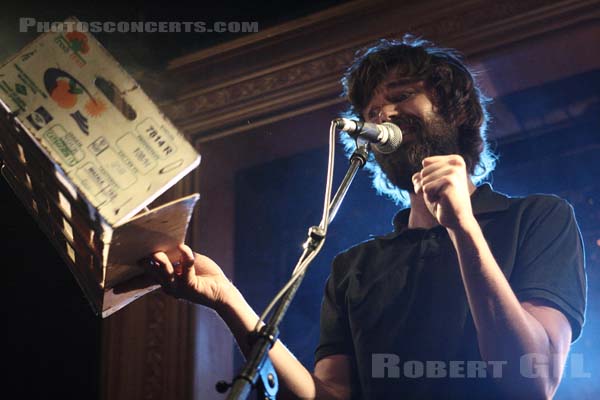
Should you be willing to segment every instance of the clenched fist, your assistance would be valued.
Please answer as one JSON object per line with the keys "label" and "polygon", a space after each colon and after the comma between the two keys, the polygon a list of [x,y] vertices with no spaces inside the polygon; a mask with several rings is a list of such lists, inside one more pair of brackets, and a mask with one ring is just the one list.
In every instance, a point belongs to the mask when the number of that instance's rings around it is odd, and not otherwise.
{"label": "clenched fist", "polygon": [[412,176],[414,188],[417,195],[422,194],[425,203],[431,214],[435,217],[439,224],[451,230],[463,228],[474,221],[471,205],[470,195],[475,188],[471,182],[466,169],[465,161],[460,155],[431,156],[423,160],[423,169]]}

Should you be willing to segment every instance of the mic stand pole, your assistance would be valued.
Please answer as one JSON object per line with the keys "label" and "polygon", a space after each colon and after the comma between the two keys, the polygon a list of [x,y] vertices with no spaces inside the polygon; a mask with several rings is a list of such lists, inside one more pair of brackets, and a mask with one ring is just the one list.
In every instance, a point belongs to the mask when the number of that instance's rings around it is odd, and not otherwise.
{"label": "mic stand pole", "polygon": [[[284,294],[268,322],[258,333],[254,333],[249,339],[253,341],[252,347],[244,367],[231,386],[231,390],[227,397],[228,400],[247,399],[253,387],[258,387],[258,399],[274,399],[278,389],[278,381],[276,373],[268,356],[269,351],[275,343],[279,335],[279,327],[308,269],[306,267],[293,284]],[[350,159],[350,166],[335,195],[329,206],[330,211],[328,225],[332,222],[358,170],[364,166],[368,158],[369,144],[358,141],[356,149]],[[308,237],[303,245],[304,251],[300,259],[304,260],[314,251],[325,238],[324,232],[317,226],[312,226],[308,232]],[[227,389],[228,384],[221,382],[217,385],[217,390]]]}

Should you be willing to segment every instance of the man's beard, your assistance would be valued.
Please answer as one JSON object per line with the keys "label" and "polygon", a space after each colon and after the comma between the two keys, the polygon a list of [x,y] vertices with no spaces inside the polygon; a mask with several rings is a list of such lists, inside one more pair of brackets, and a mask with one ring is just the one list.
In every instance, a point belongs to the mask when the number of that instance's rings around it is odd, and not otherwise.
{"label": "man's beard", "polygon": [[375,158],[388,179],[392,184],[402,190],[413,191],[412,175],[422,169],[422,160],[431,156],[442,155],[459,154],[458,135],[458,129],[447,122],[437,114],[426,120],[411,116],[403,116],[396,118],[391,121],[401,127],[404,135],[409,134],[413,135],[413,140],[400,146],[398,150],[390,154],[382,154],[374,151]]}

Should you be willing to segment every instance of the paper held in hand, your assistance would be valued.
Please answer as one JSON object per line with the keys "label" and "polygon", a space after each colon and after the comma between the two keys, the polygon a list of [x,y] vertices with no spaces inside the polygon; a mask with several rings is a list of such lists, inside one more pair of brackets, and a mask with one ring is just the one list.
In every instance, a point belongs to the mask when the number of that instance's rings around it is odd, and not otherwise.
{"label": "paper held in hand", "polygon": [[145,278],[134,262],[156,250],[169,251],[183,241],[198,195],[189,196],[137,215],[144,208],[198,165],[201,157],[141,89],[100,44],[87,32],[65,31],[44,33],[0,67],[0,155],[3,163],[2,174],[39,223],[72,271],[96,312],[105,317],[157,286]]}

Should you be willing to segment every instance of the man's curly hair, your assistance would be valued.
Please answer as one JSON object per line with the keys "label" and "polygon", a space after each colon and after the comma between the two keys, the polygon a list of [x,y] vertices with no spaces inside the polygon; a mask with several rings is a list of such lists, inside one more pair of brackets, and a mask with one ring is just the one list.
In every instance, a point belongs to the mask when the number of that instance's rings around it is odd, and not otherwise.
{"label": "man's curly hair", "polygon": [[[483,181],[495,167],[496,157],[490,149],[486,137],[486,127],[489,118],[485,107],[489,101],[481,92],[475,81],[473,73],[464,65],[459,54],[453,50],[436,47],[430,42],[407,35],[402,41],[382,39],[373,46],[358,52],[354,61],[342,78],[343,94],[351,104],[344,117],[363,120],[363,112],[371,100],[376,88],[385,78],[390,71],[397,71],[410,81],[423,81],[432,102],[441,117],[448,123],[456,127],[459,135],[459,150],[475,183]],[[373,184],[378,193],[387,195],[395,201],[407,206],[408,196],[388,180],[371,155],[367,167],[373,178]],[[354,141],[345,134],[342,139],[347,151],[354,150]]]}

